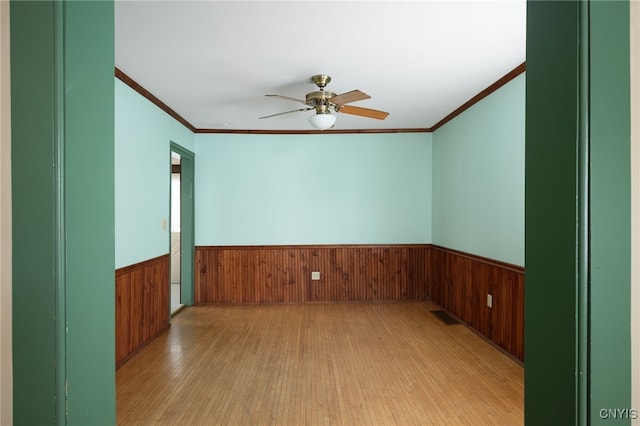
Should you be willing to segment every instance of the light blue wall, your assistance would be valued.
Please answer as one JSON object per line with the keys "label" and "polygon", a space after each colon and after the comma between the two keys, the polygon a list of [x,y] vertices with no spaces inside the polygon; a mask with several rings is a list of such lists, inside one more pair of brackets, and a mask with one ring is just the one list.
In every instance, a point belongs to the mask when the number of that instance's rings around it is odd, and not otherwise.
{"label": "light blue wall", "polygon": [[524,265],[524,199],[525,75],[522,74],[433,133],[433,219],[432,223],[433,243],[439,245],[522,266]]}
{"label": "light blue wall", "polygon": [[[168,253],[169,247],[170,151],[171,140],[192,151],[194,147],[194,134],[166,113],[116,78],[115,85],[115,267],[118,268],[136,263]],[[167,220],[167,228],[163,227],[163,220]]]}
{"label": "light blue wall", "polygon": [[197,245],[342,244],[432,243],[519,265],[524,263],[524,100],[525,76],[521,75],[432,134],[425,133],[285,135],[215,134],[194,134],[123,83],[116,79],[116,157],[116,268],[168,253],[168,229],[163,229],[163,220],[169,220],[169,142],[173,141],[196,153],[195,220]]}
{"label": "light blue wall", "polygon": [[401,133],[396,134],[249,135],[239,134],[199,134],[195,136],[196,160],[196,211],[195,215],[196,245],[341,244],[394,243],[431,243],[431,133]]}

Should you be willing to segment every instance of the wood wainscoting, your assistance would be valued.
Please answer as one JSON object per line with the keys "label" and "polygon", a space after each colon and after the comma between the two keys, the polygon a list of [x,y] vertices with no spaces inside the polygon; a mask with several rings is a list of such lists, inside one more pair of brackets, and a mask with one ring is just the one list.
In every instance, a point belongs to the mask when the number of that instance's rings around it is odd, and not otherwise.
{"label": "wood wainscoting", "polygon": [[[401,244],[395,245],[283,246],[198,246],[195,250],[195,304],[221,303],[244,304],[301,302],[387,301],[396,300],[423,300],[427,297],[426,293],[429,275],[430,244]],[[312,272],[320,272],[320,280],[312,280]]]}
{"label": "wood wainscoting", "polygon": [[166,254],[146,261],[125,267],[116,270],[116,367],[120,366],[132,355],[161,332],[169,327],[169,275],[170,255]]}
{"label": "wood wainscoting", "polygon": [[[195,250],[195,304],[253,304],[276,303],[431,300],[467,324],[496,345],[520,360],[524,360],[524,268],[471,254],[429,244],[400,244],[396,245],[278,246],[198,246]],[[169,254],[116,270],[116,365],[120,366],[134,353],[169,326],[169,270],[170,258]],[[492,308],[487,307],[487,294],[492,295]],[[312,272],[320,272],[320,280],[312,280]]]}
{"label": "wood wainscoting", "polygon": [[[275,303],[425,300],[430,299],[519,360],[524,360],[524,268],[463,252],[429,244],[409,244],[405,245],[271,246],[197,246],[195,252],[195,304],[252,304]],[[320,272],[320,280],[311,280],[313,271]],[[492,296],[492,308],[487,306],[487,294]]]}
{"label": "wood wainscoting", "polygon": [[[490,259],[438,246],[432,246],[431,255],[432,270],[427,294],[430,299],[469,325],[497,345],[520,360],[524,360],[524,268]],[[492,308],[488,307],[487,295],[492,295]]]}

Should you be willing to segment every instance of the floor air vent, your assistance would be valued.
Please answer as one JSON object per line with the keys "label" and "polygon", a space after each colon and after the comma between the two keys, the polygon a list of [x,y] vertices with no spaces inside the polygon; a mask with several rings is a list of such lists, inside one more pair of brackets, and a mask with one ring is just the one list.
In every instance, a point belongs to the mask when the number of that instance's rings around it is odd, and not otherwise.
{"label": "floor air vent", "polygon": [[438,318],[446,325],[453,325],[460,324],[459,321],[454,318],[446,312],[441,310],[435,310],[433,311],[429,311],[433,314]]}

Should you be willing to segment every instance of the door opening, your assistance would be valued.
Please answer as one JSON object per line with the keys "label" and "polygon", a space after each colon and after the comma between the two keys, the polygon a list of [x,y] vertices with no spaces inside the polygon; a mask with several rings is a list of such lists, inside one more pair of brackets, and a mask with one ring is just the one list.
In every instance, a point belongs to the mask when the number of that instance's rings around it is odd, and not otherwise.
{"label": "door opening", "polygon": [[172,316],[183,308],[194,305],[194,253],[195,249],[194,212],[194,191],[195,157],[194,153],[171,141],[170,155],[171,159],[171,189],[170,193],[171,217],[171,239],[170,243],[171,251],[171,265],[170,276],[171,294],[169,306],[167,306]]}
{"label": "door opening", "polygon": [[170,253],[171,262],[170,273],[170,313],[173,315],[180,311],[184,306],[181,302],[181,203],[181,155],[175,152],[171,152],[171,188],[170,196],[171,200]]}

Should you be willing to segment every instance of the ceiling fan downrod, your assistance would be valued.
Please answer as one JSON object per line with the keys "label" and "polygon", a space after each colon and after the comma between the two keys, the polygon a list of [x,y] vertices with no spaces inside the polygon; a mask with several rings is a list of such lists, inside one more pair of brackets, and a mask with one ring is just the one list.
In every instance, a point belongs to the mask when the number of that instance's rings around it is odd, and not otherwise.
{"label": "ceiling fan downrod", "polygon": [[327,75],[321,74],[317,74],[319,75],[314,75],[311,79],[313,83],[317,85],[320,89],[320,90],[324,90],[325,87],[330,83],[331,79],[331,77]]}

